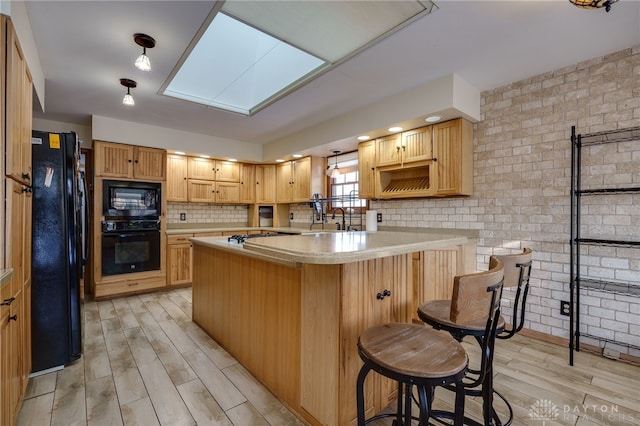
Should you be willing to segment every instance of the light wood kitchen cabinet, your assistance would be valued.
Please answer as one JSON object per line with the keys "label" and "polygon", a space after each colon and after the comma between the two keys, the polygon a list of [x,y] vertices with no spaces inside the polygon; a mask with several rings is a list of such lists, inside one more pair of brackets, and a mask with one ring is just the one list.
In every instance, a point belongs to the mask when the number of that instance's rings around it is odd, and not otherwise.
{"label": "light wood kitchen cabinet", "polygon": [[236,182],[215,181],[215,202],[218,203],[232,204],[236,204],[240,203],[240,184]]}
{"label": "light wood kitchen cabinet", "polygon": [[256,202],[256,186],[255,165],[251,164],[240,164],[240,198],[239,202],[245,204],[251,204]]}
{"label": "light wood kitchen cabinet", "polygon": [[255,178],[256,188],[255,203],[276,203],[276,165],[255,165]]}
{"label": "light wood kitchen cabinet", "polygon": [[176,202],[188,202],[188,186],[187,163],[187,157],[182,155],[174,154],[167,154],[167,182],[166,186],[167,190],[167,201]]}
{"label": "light wood kitchen cabinet", "polygon": [[215,180],[219,182],[229,182],[240,183],[240,163],[230,161],[220,160],[215,160],[215,168],[216,172],[215,176]]}
{"label": "light wood kitchen cabinet", "polygon": [[216,189],[216,185],[215,181],[190,179],[188,181],[188,200],[191,202],[214,203],[216,199],[215,194]]}
{"label": "light wood kitchen cabinet", "polygon": [[314,193],[324,194],[325,186],[325,178],[324,174],[325,162],[323,158],[310,156],[276,165],[276,199],[277,203],[292,203],[309,201]]}
{"label": "light wood kitchen cabinet", "polygon": [[5,111],[5,133],[6,147],[5,174],[17,181],[31,186],[32,171],[31,158],[32,104],[32,79],[11,21],[2,15],[2,33],[7,35],[5,48],[6,58],[5,68],[6,72]]}
{"label": "light wood kitchen cabinet", "polygon": [[432,126],[426,126],[420,128],[376,139],[376,162],[377,166],[403,165],[412,162],[428,160],[432,159]]}
{"label": "light wood kitchen cabinet", "polygon": [[196,157],[188,157],[188,187],[187,191],[188,197],[188,201],[193,202],[216,203],[224,203],[235,204],[240,203],[240,164],[235,162]]}
{"label": "light wood kitchen cabinet", "polygon": [[1,391],[0,419],[3,424],[14,424],[16,418],[22,403],[31,367],[31,336],[30,332],[31,280],[31,188],[6,177],[3,182],[6,195],[5,237],[4,264],[13,270],[13,274],[8,282],[3,284],[1,292],[0,319],[2,323],[0,330],[0,352],[2,356],[0,371],[0,387]]}
{"label": "light wood kitchen cabinet", "polygon": [[171,235],[167,237],[167,257],[168,279],[168,285],[170,286],[191,284],[192,278],[192,243],[188,240],[195,234],[180,234],[176,235]]}
{"label": "light wood kitchen cabinet", "polygon": [[166,180],[166,151],[161,149],[144,147],[108,142],[95,141],[94,147],[95,175],[102,177],[125,178],[143,180]]}
{"label": "light wood kitchen cabinet", "polygon": [[472,195],[473,191],[473,124],[461,118],[433,125],[433,155],[436,160],[432,166],[434,170],[430,175],[436,196]]}
{"label": "light wood kitchen cabinet", "polygon": [[376,187],[375,166],[376,156],[376,140],[371,140],[369,141],[363,142],[358,145],[358,156],[359,198],[364,199],[369,199],[376,198],[377,194]]}
{"label": "light wood kitchen cabinet", "polygon": [[199,157],[188,157],[188,179],[210,180],[230,182],[240,182],[240,163]]}

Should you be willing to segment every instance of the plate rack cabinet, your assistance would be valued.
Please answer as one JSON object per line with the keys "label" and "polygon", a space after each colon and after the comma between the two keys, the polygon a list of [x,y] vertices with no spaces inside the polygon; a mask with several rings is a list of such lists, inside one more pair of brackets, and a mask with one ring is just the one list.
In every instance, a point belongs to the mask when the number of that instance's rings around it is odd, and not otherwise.
{"label": "plate rack cabinet", "polygon": [[[625,258],[637,261],[640,257],[640,236],[638,232],[628,232],[630,228],[638,229],[633,224],[633,213],[628,213],[632,218],[629,224],[612,221],[618,208],[626,209],[631,204],[638,206],[640,197],[640,127],[629,128],[593,133],[578,134],[574,125],[571,130],[571,180],[570,283],[570,296],[569,309],[570,323],[569,364],[574,364],[574,351],[580,351],[580,337],[595,339],[603,350],[608,344],[640,351],[639,345],[620,341],[610,336],[599,336],[583,331],[587,325],[581,322],[581,318],[587,318],[589,311],[581,313],[581,296],[587,291],[627,296],[640,301],[640,277],[628,270],[619,275],[625,268],[620,266],[618,271],[611,270],[606,273],[593,267],[593,256],[602,256],[603,251],[597,247],[613,248],[614,254],[606,256],[618,260]],[[616,230],[617,225],[621,225],[621,229]]]}

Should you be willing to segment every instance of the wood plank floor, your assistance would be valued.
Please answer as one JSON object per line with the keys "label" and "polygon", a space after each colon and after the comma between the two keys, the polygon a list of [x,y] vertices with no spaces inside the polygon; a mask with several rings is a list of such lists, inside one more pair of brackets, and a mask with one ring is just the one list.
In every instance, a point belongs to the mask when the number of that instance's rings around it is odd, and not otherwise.
{"label": "wood plank floor", "polygon": [[[30,379],[25,400],[17,424],[26,426],[51,425],[283,425],[303,424],[239,364],[191,321],[191,289],[183,289],[98,302],[88,301],[83,304],[84,329],[84,353],[82,358],[64,369]],[[584,352],[576,353],[575,367],[568,367],[568,348],[517,336],[509,341],[499,341],[495,361],[495,386],[510,402],[515,413],[514,425],[640,425],[640,367],[610,360]],[[477,420],[480,416],[481,402],[478,398],[467,398],[466,413]],[[437,391],[436,407],[449,408],[453,399],[448,391]],[[469,342],[466,346],[473,360],[475,346]],[[496,402],[496,409],[505,415],[504,404]],[[392,423],[382,419],[374,424],[383,425]]]}

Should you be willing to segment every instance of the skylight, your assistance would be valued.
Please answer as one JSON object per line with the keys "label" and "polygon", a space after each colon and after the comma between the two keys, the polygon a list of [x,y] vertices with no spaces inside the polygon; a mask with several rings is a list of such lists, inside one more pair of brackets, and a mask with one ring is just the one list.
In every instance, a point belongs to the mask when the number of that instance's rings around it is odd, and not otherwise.
{"label": "skylight", "polygon": [[314,78],[417,18],[431,12],[436,6],[428,1],[405,0],[385,1],[255,1],[227,0],[220,10],[214,9],[209,25],[192,45],[189,53],[164,89],[165,95],[247,115],[251,115]]}

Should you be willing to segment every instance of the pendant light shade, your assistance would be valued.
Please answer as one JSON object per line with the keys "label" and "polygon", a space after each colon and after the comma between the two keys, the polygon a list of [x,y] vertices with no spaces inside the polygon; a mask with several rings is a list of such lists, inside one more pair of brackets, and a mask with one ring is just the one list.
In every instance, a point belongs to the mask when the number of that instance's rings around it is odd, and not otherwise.
{"label": "pendant light shade", "polygon": [[155,40],[151,37],[145,34],[139,33],[134,34],[134,42],[143,48],[143,52],[138,57],[135,62],[135,66],[139,69],[143,71],[150,71],[151,69],[150,59],[146,54],[146,49],[155,47]]}
{"label": "pendant light shade", "polygon": [[137,83],[134,81],[129,79],[123,78],[124,79],[120,79],[120,84],[125,87],[127,88],[127,92],[124,97],[122,102],[124,105],[131,106],[135,105],[135,102],[133,97],[130,92],[130,89],[133,88],[137,87]]}
{"label": "pendant light shade", "polygon": [[337,160],[337,155],[342,151],[338,150],[333,150],[332,152],[334,153],[335,159],[335,164],[333,168],[329,167],[326,173],[328,177],[334,178],[339,177],[341,173],[338,167]]}
{"label": "pendant light shade", "polygon": [[613,3],[617,2],[619,0],[568,0],[573,4],[579,7],[587,9],[605,8],[606,12],[609,12]]}

